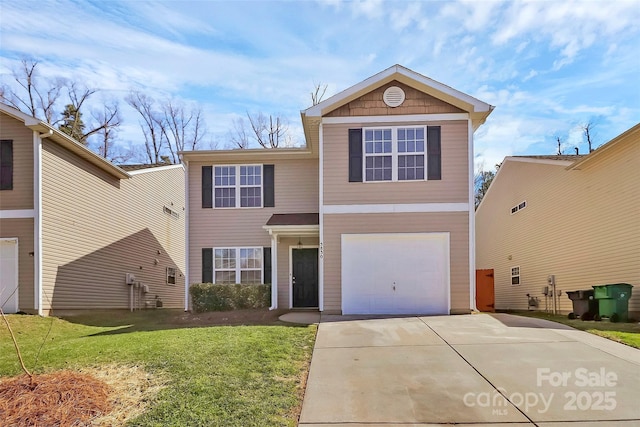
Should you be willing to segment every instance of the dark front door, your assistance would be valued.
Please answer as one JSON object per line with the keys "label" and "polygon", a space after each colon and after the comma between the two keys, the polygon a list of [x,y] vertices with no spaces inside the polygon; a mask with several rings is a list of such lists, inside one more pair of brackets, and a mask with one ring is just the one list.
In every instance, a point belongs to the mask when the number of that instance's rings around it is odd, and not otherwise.
{"label": "dark front door", "polygon": [[292,261],[293,265],[292,272],[292,283],[293,307],[318,307],[318,248],[310,248],[308,249],[293,249],[292,254]]}

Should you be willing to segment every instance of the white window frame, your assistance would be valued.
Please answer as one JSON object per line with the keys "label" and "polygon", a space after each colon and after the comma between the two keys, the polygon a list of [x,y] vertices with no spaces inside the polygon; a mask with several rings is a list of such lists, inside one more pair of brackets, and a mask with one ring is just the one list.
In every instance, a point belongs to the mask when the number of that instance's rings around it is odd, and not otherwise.
{"label": "white window frame", "polygon": [[[264,270],[263,247],[217,247],[213,249],[213,283],[216,283],[216,272],[231,271],[235,273],[235,283],[238,284],[242,283],[241,278],[243,271],[260,271],[260,284],[264,284]],[[216,268],[216,251],[220,250],[235,250],[235,268]],[[241,263],[241,251],[244,250],[254,250],[258,252],[260,257],[260,267],[242,268]]]}
{"label": "white window frame", "polygon": [[[174,267],[166,267],[166,283],[169,285],[176,285],[177,283],[177,269]],[[171,282],[170,278],[172,278],[174,282]]]}
{"label": "white window frame", "polygon": [[[264,204],[264,173],[262,164],[223,164],[221,165],[213,165],[213,184],[212,188],[213,206],[214,209],[252,209],[263,208]],[[235,167],[235,184],[232,186],[217,186],[215,181],[216,175],[216,168],[221,168],[224,167]],[[216,206],[216,188],[235,188],[235,206],[223,207]],[[241,171],[242,167],[258,167],[260,171],[260,185],[241,185]],[[259,187],[260,201],[260,206],[241,206],[241,196],[242,188],[256,188]]]}
{"label": "white window frame", "polygon": [[[414,125],[402,125],[400,126],[387,126],[365,127],[362,131],[362,170],[363,176],[362,182],[367,183],[402,182],[421,182],[426,181],[428,176],[427,167],[428,162],[427,155],[427,126],[423,125],[418,126]],[[423,179],[398,180],[398,156],[418,156],[423,155],[424,175]],[[385,156],[391,156],[392,164],[392,175],[391,180],[367,180],[367,167],[366,162],[368,157],[383,157]],[[424,142],[423,151],[403,152],[398,152],[398,129],[422,129],[424,133]],[[377,130],[391,130],[391,147],[392,149],[390,153],[366,153],[366,131],[375,131]]]}
{"label": "white window frame", "polygon": [[[511,285],[513,286],[517,286],[521,284],[521,277],[520,266],[513,266],[515,267],[511,267],[510,271],[511,273],[510,278],[511,276]],[[513,283],[515,277],[516,278],[518,283]]]}

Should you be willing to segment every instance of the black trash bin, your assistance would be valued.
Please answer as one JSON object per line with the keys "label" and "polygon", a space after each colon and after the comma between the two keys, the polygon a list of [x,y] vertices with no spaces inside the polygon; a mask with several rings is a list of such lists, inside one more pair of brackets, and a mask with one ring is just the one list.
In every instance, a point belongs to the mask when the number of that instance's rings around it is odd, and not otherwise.
{"label": "black trash bin", "polygon": [[599,310],[598,301],[594,296],[594,289],[586,290],[568,291],[567,294],[573,305],[573,313],[569,313],[569,318],[573,318],[578,317],[583,320],[592,320]]}

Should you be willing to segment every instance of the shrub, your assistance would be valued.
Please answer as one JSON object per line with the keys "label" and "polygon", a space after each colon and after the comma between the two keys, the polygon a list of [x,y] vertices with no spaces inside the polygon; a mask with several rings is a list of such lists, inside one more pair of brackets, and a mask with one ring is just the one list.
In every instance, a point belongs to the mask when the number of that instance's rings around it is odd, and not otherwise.
{"label": "shrub", "polygon": [[267,284],[262,285],[250,284],[220,284],[203,283],[190,285],[190,294],[192,302],[192,307],[195,312],[218,311],[224,311],[240,309],[259,308],[265,308],[270,306],[271,302],[271,285]]}

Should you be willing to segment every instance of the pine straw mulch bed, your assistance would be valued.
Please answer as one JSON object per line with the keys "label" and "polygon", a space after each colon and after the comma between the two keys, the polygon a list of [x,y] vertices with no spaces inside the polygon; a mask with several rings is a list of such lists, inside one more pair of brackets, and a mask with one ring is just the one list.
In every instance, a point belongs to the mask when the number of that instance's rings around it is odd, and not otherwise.
{"label": "pine straw mulch bed", "polygon": [[0,380],[0,418],[3,426],[33,426],[62,427],[101,426],[118,426],[139,415],[144,411],[148,403],[165,385],[157,378],[153,377],[137,366],[127,366],[109,365],[97,368],[88,368],[78,371],[62,371],[45,374],[34,375],[32,379],[25,375]]}

